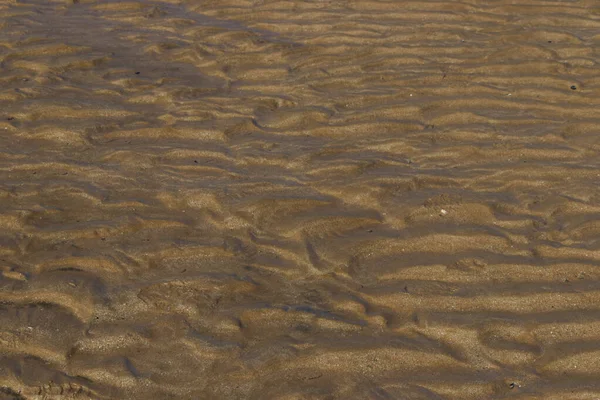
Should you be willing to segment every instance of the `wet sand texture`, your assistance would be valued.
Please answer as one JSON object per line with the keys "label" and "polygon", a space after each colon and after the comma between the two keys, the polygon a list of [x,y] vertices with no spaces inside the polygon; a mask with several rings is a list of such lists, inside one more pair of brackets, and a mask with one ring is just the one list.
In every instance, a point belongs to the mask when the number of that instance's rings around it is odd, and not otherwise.
{"label": "wet sand texture", "polygon": [[202,0],[157,2],[2,0],[0,8],[0,399],[598,399],[600,392],[600,5],[597,0],[565,1]]}

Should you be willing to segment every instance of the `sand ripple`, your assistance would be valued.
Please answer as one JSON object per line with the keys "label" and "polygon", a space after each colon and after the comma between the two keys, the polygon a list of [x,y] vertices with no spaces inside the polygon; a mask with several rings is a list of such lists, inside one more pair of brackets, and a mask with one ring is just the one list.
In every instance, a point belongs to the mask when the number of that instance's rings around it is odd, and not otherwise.
{"label": "sand ripple", "polygon": [[0,389],[0,399],[461,399],[520,397],[524,399],[594,399],[600,396],[600,241],[600,164],[598,134],[600,127],[600,10],[596,1],[386,1],[382,0],[272,1],[261,0],[69,1],[0,1]]}

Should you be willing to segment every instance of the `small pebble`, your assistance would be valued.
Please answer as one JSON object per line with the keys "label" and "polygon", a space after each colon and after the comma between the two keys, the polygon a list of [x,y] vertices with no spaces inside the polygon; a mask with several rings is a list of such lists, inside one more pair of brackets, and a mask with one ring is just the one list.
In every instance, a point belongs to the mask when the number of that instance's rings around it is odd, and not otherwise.
{"label": "small pebble", "polygon": [[508,385],[510,389],[521,388],[522,386],[517,382],[513,382]]}
{"label": "small pebble", "polygon": [[440,215],[442,216],[447,215],[448,211],[447,213],[447,210],[443,209],[440,210]]}

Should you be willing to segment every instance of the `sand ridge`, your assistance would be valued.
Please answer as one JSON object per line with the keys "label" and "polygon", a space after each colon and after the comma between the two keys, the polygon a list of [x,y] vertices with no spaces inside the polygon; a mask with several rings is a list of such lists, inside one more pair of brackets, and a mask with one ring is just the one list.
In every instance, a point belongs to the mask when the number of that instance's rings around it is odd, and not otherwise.
{"label": "sand ridge", "polygon": [[76,1],[6,0],[0,8],[0,399],[421,399],[594,399],[599,397],[600,308],[600,186],[598,130],[600,126],[600,9],[597,1],[512,1],[256,0]]}

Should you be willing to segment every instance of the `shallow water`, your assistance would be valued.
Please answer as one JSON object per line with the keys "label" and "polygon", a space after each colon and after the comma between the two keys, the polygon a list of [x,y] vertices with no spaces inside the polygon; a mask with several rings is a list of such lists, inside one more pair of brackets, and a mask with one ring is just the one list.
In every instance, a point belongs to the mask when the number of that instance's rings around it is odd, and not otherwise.
{"label": "shallow water", "polygon": [[427,1],[339,0],[321,1],[201,0],[163,2],[0,0],[0,399],[482,399],[486,398],[593,399],[600,397],[600,142],[600,9],[597,1]]}

